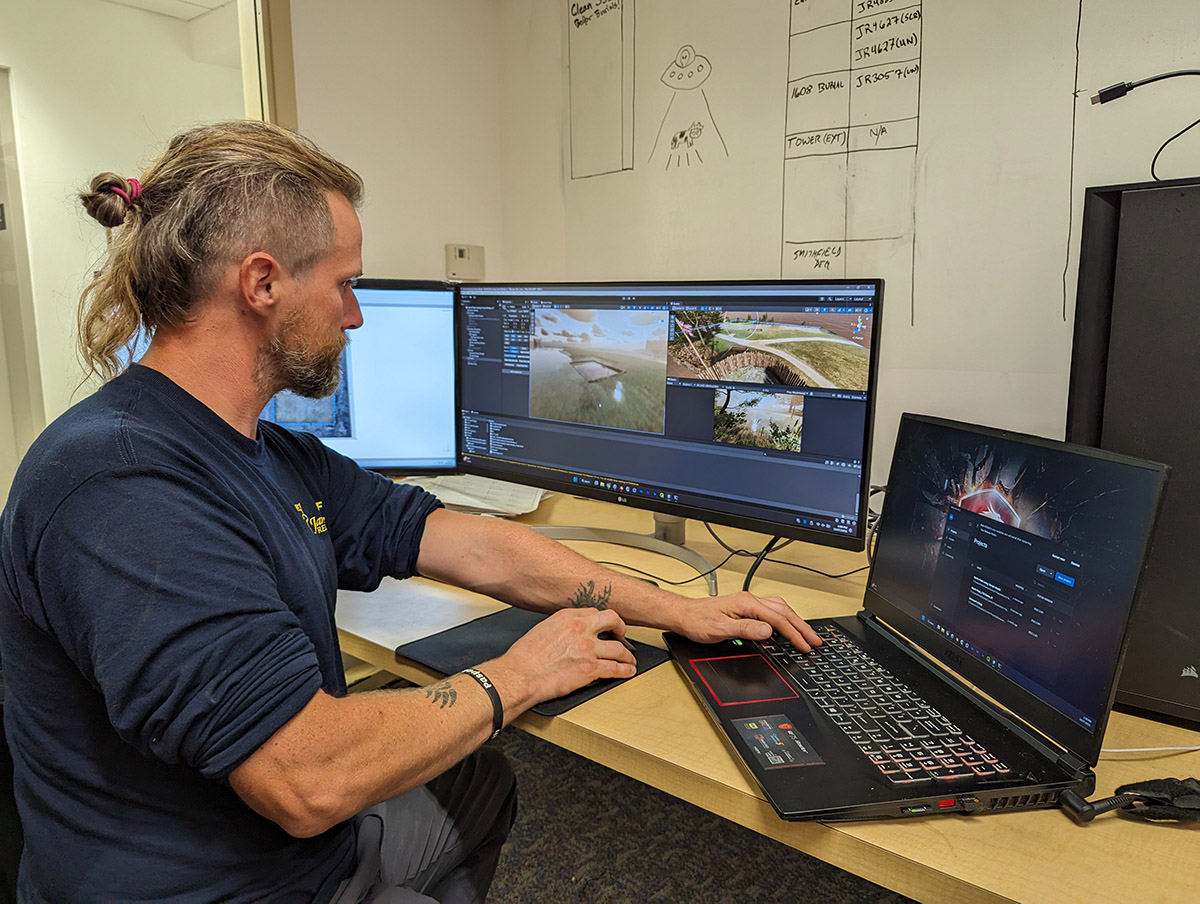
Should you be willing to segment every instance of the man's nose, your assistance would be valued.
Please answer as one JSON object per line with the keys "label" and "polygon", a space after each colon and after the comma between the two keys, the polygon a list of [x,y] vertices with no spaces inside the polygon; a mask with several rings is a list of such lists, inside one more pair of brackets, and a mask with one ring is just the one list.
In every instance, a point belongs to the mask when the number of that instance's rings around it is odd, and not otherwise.
{"label": "man's nose", "polygon": [[353,290],[350,290],[349,299],[344,308],[344,315],[342,327],[345,330],[360,328],[363,324],[363,319],[361,309]]}

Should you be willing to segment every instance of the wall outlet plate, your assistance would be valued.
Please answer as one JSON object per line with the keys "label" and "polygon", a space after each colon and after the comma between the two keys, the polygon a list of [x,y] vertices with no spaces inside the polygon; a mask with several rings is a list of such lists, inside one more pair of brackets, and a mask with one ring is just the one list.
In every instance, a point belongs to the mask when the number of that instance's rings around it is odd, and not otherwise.
{"label": "wall outlet plate", "polygon": [[484,247],[480,245],[456,244],[446,244],[446,275],[448,279],[462,281],[482,281],[485,277],[485,260]]}

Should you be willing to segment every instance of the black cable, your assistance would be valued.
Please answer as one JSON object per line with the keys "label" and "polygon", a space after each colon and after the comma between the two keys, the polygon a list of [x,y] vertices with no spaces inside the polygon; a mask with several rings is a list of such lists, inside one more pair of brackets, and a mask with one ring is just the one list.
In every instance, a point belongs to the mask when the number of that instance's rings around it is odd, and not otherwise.
{"label": "black cable", "polygon": [[[1134,82],[1122,83],[1117,83],[1101,90],[1091,97],[1091,103],[1096,104],[1102,104],[1121,98],[1136,88],[1155,82],[1180,76],[1200,76],[1200,70],[1177,70],[1148,77]],[[1156,181],[1164,181],[1156,174],[1156,163],[1163,150],[1172,142],[1200,123],[1199,119],[1167,139],[1160,147],[1154,156],[1150,168],[1151,177]]]}
{"label": "black cable", "polygon": [[[1173,72],[1164,72],[1149,78],[1142,79],[1138,82],[1130,82],[1122,93],[1126,94],[1134,89],[1155,82],[1161,82],[1165,78],[1174,78],[1178,76],[1200,76],[1200,70],[1177,70]],[[1164,142],[1154,154],[1154,158],[1150,163],[1150,178],[1157,182],[1163,181],[1154,170],[1160,156],[1169,144],[1186,132],[1200,124],[1200,118],[1191,125],[1183,127]],[[1096,98],[1092,97],[1092,103],[1096,103]]]}
{"label": "black cable", "polygon": [[760,565],[781,538],[776,536],[771,538],[761,551],[756,557],[746,574],[742,589],[748,593],[753,576]]}
{"label": "black cable", "polygon": [[699,573],[691,578],[679,581],[671,581],[654,574],[624,563],[603,561],[598,561],[597,564],[619,568],[642,575],[656,584],[665,584],[671,586],[681,586],[713,574],[740,552],[734,550],[724,559],[707,571]]}
{"label": "black cable", "polygon": [[878,528],[881,519],[877,517],[871,525],[866,541],[866,545],[865,549],[869,564],[873,567],[875,552],[875,541],[877,537]]}
{"label": "black cable", "polygon": [[1095,816],[1120,807],[1126,807],[1140,800],[1139,796],[1130,794],[1113,796],[1100,801],[1089,802],[1070,789],[1066,789],[1061,792],[1060,799],[1061,808],[1067,812],[1075,821],[1081,825],[1091,821]]}
{"label": "black cable", "polygon": [[[794,562],[769,558],[764,561],[776,564],[801,569],[831,579],[841,579],[859,573],[870,566],[863,566],[838,574],[828,573],[812,567]],[[715,541],[730,554],[721,564],[723,565],[735,556],[749,557],[759,555],[746,549],[735,549],[718,536],[709,523],[705,522],[704,525]],[[795,541],[790,539],[775,546],[776,550],[781,549]]]}
{"label": "black cable", "polygon": [[1200,70],[1178,70],[1160,74],[1130,83],[1116,83],[1101,90],[1091,97],[1091,104],[1103,104],[1121,98],[1136,88],[1158,81],[1175,77],[1191,75],[1200,77]]}
{"label": "black cable", "polygon": [[[868,518],[870,527],[866,541],[865,551],[870,565],[874,565],[875,548],[878,530],[882,514],[871,512],[868,504]],[[868,499],[879,493],[886,493],[887,485],[876,485],[871,487]]]}
{"label": "black cable", "polygon": [[736,550],[719,537],[709,522],[703,522],[706,529],[716,542],[723,548],[732,555],[749,555],[748,551],[744,550]]}
{"label": "black cable", "polygon": [[1129,783],[1116,788],[1114,796],[1096,801],[1088,801],[1068,788],[1060,794],[1060,806],[1081,825],[1089,822],[1097,815],[1114,810],[1125,816],[1156,822],[1200,823],[1200,784],[1195,777],[1183,779],[1169,777]]}
{"label": "black cable", "polygon": [[1165,141],[1155,154],[1151,164],[1150,170],[1152,178],[1156,181],[1164,181],[1155,173],[1155,167],[1158,159],[1161,154],[1170,143],[1184,134],[1191,129],[1200,124],[1200,119],[1198,119]]}
{"label": "black cable", "polygon": [[[713,574],[735,557],[742,556],[748,557],[756,554],[744,549],[733,549],[726,547],[731,550],[726,557],[711,569],[688,579],[677,581],[666,580],[658,575],[624,563],[598,560],[597,564],[617,568],[641,575],[655,584],[664,584],[670,586],[681,586]],[[807,565],[776,559],[768,558],[763,561],[773,564],[801,569],[831,579],[839,579],[851,576],[866,570],[871,566],[863,566],[838,574],[827,573]],[[782,548],[783,544],[779,544],[775,549]]]}
{"label": "black cable", "polygon": [[868,565],[859,567],[843,573],[837,574],[826,573],[815,568],[798,563],[769,558],[764,561],[774,564],[798,568],[827,578],[836,579],[848,577],[866,570],[871,566]]}
{"label": "black cable", "polygon": [[1130,90],[1154,82],[1170,78],[1189,75],[1200,76],[1200,70],[1177,70],[1172,72],[1163,73],[1134,82],[1127,85],[1127,89]]}

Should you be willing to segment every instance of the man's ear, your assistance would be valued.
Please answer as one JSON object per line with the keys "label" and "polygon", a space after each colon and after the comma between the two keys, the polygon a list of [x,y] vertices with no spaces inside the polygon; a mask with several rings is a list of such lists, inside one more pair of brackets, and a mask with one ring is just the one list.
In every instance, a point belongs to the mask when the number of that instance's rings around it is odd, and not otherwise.
{"label": "man's ear", "polygon": [[240,294],[245,305],[252,312],[264,316],[274,310],[280,298],[280,282],[283,276],[283,269],[279,262],[268,252],[258,251],[249,255],[241,262],[238,273]]}

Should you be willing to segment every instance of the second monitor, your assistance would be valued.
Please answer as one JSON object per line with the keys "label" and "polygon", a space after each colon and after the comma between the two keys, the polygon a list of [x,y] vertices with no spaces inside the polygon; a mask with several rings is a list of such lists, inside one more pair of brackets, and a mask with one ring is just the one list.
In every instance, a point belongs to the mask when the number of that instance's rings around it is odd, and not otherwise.
{"label": "second monitor", "polygon": [[271,399],[261,417],[288,427],[317,435],[328,446],[366,467],[390,473],[424,473],[452,471],[455,466],[454,368],[454,286],[442,282],[364,278],[358,281],[355,292],[363,316],[363,328],[352,332],[342,359],[342,379],[333,395],[324,399],[307,399],[285,390]]}
{"label": "second monitor", "polygon": [[862,549],[865,544],[870,450],[882,287],[879,280],[736,282],[732,281],[539,284],[465,284],[459,287],[458,346],[459,467],[462,471],[848,549]]}

